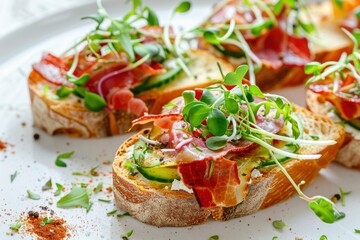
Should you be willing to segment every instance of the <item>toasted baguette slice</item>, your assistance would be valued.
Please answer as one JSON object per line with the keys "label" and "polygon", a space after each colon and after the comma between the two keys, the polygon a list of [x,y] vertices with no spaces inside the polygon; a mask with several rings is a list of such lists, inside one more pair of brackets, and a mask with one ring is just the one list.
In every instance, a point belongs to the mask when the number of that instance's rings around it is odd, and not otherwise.
{"label": "toasted baguette slice", "polygon": [[[113,182],[115,201],[117,206],[142,222],[158,226],[186,226],[204,223],[211,216],[216,220],[226,220],[237,217],[254,213],[260,209],[268,207],[280,202],[290,197],[296,193],[295,189],[291,185],[289,181],[277,167],[260,168],[262,175],[252,179],[249,187],[248,194],[243,202],[233,207],[217,207],[212,209],[200,208],[194,194],[188,192],[183,190],[170,190],[170,184],[160,184],[147,180],[139,174],[132,177],[124,164],[130,156],[127,156],[126,151],[130,147],[138,140],[139,135],[146,135],[150,129],[145,129],[123,143],[117,151],[113,165]],[[326,167],[334,158],[344,139],[345,135],[343,129],[326,118],[314,114],[305,109],[299,107],[295,107],[295,111],[303,122],[304,126],[305,139],[311,139],[311,135],[317,135],[321,140],[336,140],[337,144],[330,146],[304,146],[299,150],[303,154],[322,154],[321,158],[316,160],[301,160],[293,159],[286,162],[284,166],[296,183],[300,183],[302,180],[306,181],[306,185],[310,184],[318,174],[321,168]]]}
{"label": "toasted baguette slice", "polygon": [[[50,134],[65,133],[72,136],[88,138],[93,137],[102,137],[119,134],[127,132],[131,125],[131,121],[137,117],[126,111],[108,112],[104,110],[100,112],[92,112],[85,108],[81,99],[75,96],[71,96],[63,100],[54,98],[55,87],[42,78],[37,72],[31,71],[28,81],[32,105],[33,116],[35,125],[43,129]],[[161,87],[144,92],[137,96],[144,100],[148,107],[150,113],[159,113],[163,104],[180,95],[183,90],[188,89],[193,89],[199,87],[204,87],[213,84],[214,79],[219,80],[221,77],[216,64],[219,60],[206,51],[196,50],[192,50],[189,54],[192,61],[189,65],[189,69],[193,73],[194,77],[190,78],[183,72],[171,82]],[[226,73],[234,69],[231,65],[223,61],[221,61],[224,72]],[[44,89],[45,84],[50,87],[49,91],[45,94]],[[138,130],[136,127],[132,130]]]}
{"label": "toasted baguette slice", "polygon": [[[348,128],[345,128],[346,133],[346,137],[343,145],[337,155],[335,160],[345,166],[351,168],[356,168],[360,169],[360,150],[359,152],[360,144],[360,137],[355,138],[347,129],[351,129],[350,125]],[[313,92],[308,89],[306,93],[306,98],[307,108],[311,111],[319,114],[323,116],[329,116],[329,110],[333,107],[330,103],[325,101],[325,99],[319,94]],[[360,131],[355,129],[351,130],[355,132],[358,131],[360,136]]]}
{"label": "toasted baguette slice", "polygon": [[[311,44],[311,49],[314,61],[323,62],[338,60],[343,52],[351,52],[353,44],[351,41],[340,28],[340,20],[335,18],[333,15],[332,5],[331,1],[326,1],[320,4],[312,4],[308,6],[309,15],[316,26],[317,31],[313,36],[315,40],[313,44]],[[262,90],[266,91],[272,89],[278,89],[283,87],[296,85],[304,83],[307,78],[303,67],[295,67],[283,66],[276,70],[271,69],[264,66],[256,75],[256,83]],[[225,57],[213,47],[206,43],[206,48],[218,57],[222,57],[231,63],[236,67],[240,64],[238,59]]]}

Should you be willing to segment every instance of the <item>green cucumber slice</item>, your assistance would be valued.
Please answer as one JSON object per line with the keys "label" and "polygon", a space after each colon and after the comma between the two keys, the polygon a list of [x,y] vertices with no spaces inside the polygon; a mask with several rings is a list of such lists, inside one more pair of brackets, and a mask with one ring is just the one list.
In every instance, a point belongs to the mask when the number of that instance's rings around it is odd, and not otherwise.
{"label": "green cucumber slice", "polygon": [[147,79],[140,85],[132,89],[133,94],[138,94],[145,91],[162,86],[168,83],[180,74],[182,70],[182,68],[178,66],[174,67],[175,68],[170,69],[164,73],[156,75]]}
{"label": "green cucumber slice", "polygon": [[176,165],[168,166],[164,165],[166,166],[160,166],[149,168],[143,168],[138,166],[137,169],[144,177],[150,180],[158,181],[159,182],[170,183],[174,181],[174,179],[180,179],[180,177],[177,170],[177,166]]}

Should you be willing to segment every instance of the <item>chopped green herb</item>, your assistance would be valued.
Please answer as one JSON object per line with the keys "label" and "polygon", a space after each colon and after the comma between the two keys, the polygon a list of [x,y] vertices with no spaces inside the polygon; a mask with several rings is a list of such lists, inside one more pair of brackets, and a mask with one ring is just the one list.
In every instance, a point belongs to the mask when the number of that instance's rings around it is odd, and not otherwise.
{"label": "chopped green herb", "polygon": [[314,140],[319,140],[320,139],[319,136],[315,135],[313,135],[309,136]]}
{"label": "chopped green herb", "polygon": [[89,202],[88,206],[86,208],[86,213],[88,213],[93,205],[93,202]]}
{"label": "chopped green herb", "polygon": [[30,190],[27,190],[28,198],[32,199],[33,200],[39,200],[40,199],[40,195],[39,195],[35,193]]}
{"label": "chopped green herb", "polygon": [[60,199],[57,203],[57,207],[61,208],[65,208],[82,207],[86,209],[89,209],[89,205],[91,204],[89,200],[89,195],[91,194],[91,190],[75,186],[70,190],[72,191]]}
{"label": "chopped green herb", "polygon": [[322,235],[320,238],[320,240],[327,240],[328,239],[326,235]]}
{"label": "chopped green herb", "polygon": [[107,203],[111,203],[111,200],[109,199],[98,199],[98,201]]}
{"label": "chopped green herb", "polygon": [[94,176],[95,177],[99,176],[98,172],[95,170],[100,166],[96,166],[96,167],[89,169],[91,170],[87,173],[88,172],[73,172],[72,175],[79,176],[83,176],[90,177]]}
{"label": "chopped green herb", "polygon": [[276,229],[280,230],[284,228],[285,226],[286,228],[286,224],[281,220],[276,220],[272,222],[273,227]]}
{"label": "chopped green herb", "polygon": [[274,240],[278,240],[278,236],[275,236],[271,239]]}
{"label": "chopped green herb", "polygon": [[354,229],[355,234],[356,233],[360,233],[360,229]]}
{"label": "chopped green herb", "polygon": [[70,152],[60,154],[56,157],[55,164],[56,166],[61,167],[65,167],[68,165],[63,161],[61,160],[65,159],[69,159],[74,153],[74,151]]}
{"label": "chopped green herb", "polygon": [[207,239],[210,240],[219,240],[219,236],[218,235],[214,235],[212,236],[211,236]]}
{"label": "chopped green herb", "polygon": [[13,182],[18,174],[18,173],[16,170],[14,173],[10,175],[10,179],[11,183]]}
{"label": "chopped green herb", "polygon": [[340,193],[340,197],[341,205],[344,206],[345,206],[345,196],[349,195],[350,193],[351,195],[351,191],[345,192],[343,191],[341,187],[339,189]]}
{"label": "chopped green herb", "polygon": [[42,186],[42,191],[46,191],[47,190],[52,189],[52,182],[51,178],[44,184],[46,185]]}
{"label": "chopped green herb", "polygon": [[107,212],[108,217],[109,216],[114,214],[118,211],[115,209],[109,212]]}
{"label": "chopped green herb", "polygon": [[126,233],[120,236],[123,237],[121,238],[128,237],[132,236],[133,232],[133,230],[131,230]]}
{"label": "chopped green herb", "polygon": [[345,214],[342,212],[340,212],[336,209],[334,204],[329,200],[323,197],[320,197],[307,203],[309,206],[313,211],[323,222],[328,223],[334,223],[334,222],[344,218]]}
{"label": "chopped green herb", "polygon": [[99,165],[95,167],[93,167],[90,171],[90,175],[92,176],[96,176],[94,177],[99,176],[98,172],[96,170],[99,166]]}
{"label": "chopped green herb", "polygon": [[22,225],[21,220],[18,220],[16,223],[10,224],[10,229],[14,231],[18,231],[21,227]]}
{"label": "chopped green herb", "polygon": [[100,192],[102,188],[104,183],[103,182],[99,182],[94,190],[95,193],[99,193]]}
{"label": "chopped green herb", "polygon": [[52,218],[45,217],[39,224],[41,226],[46,226],[44,225],[49,224],[53,222],[55,220]]}
{"label": "chopped green herb", "polygon": [[61,184],[57,183],[56,184],[57,189],[56,192],[55,191],[54,196],[59,196],[61,193],[63,189],[63,186]]}
{"label": "chopped green herb", "polygon": [[125,216],[129,216],[131,215],[127,212],[124,213],[115,215],[117,216],[115,217],[121,218]]}

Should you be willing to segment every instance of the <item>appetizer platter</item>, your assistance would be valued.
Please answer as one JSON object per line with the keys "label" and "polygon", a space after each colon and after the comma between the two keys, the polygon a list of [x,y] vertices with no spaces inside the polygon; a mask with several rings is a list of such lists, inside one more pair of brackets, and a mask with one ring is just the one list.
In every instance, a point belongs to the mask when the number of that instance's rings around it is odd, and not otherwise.
{"label": "appetizer platter", "polygon": [[[360,197],[358,162],[352,162],[358,142],[358,123],[359,41],[356,4],[332,11],[330,3],[304,5],[301,1],[280,1],[263,5],[261,1],[244,1],[238,6],[231,0],[215,6],[216,1],[172,2],[149,1],[132,2],[100,1],[61,12],[30,23],[0,39],[0,46],[12,46],[1,50],[0,81],[2,97],[0,105],[0,191],[1,239],[292,239],[360,239],[360,224],[358,220]],[[269,53],[269,43],[275,44],[271,36],[281,36],[280,50],[276,47]],[[219,20],[219,12],[235,12],[233,16]],[[30,37],[22,44],[18,41],[25,35]],[[338,160],[348,168],[331,161]],[[254,84],[259,78],[259,87]]]}

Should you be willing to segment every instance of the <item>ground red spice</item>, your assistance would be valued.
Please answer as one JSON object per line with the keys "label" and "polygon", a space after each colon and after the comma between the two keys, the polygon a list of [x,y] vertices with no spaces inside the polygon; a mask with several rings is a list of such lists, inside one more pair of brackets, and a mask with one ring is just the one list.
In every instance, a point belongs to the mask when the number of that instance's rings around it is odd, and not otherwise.
{"label": "ground red spice", "polygon": [[0,151],[5,151],[6,150],[7,144],[6,142],[0,140]]}
{"label": "ground red spice", "polygon": [[51,223],[41,226],[39,223],[43,221],[43,217],[36,218],[32,217],[28,217],[26,220],[26,224],[27,226],[26,230],[28,233],[37,235],[38,239],[43,240],[62,240],[70,237],[70,235],[67,230],[66,223],[67,222],[63,219],[56,219]]}

